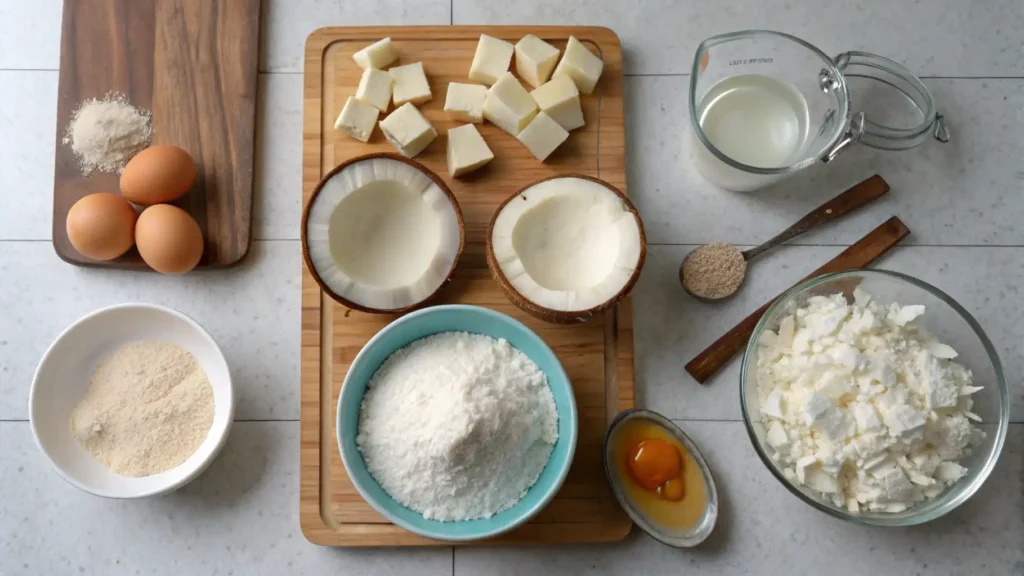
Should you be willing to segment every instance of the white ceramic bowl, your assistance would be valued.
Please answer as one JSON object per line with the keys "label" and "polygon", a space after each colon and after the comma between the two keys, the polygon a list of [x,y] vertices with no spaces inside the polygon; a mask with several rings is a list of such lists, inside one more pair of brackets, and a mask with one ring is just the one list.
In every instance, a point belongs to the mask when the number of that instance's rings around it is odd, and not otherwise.
{"label": "white ceramic bowl", "polygon": [[[186,484],[202,472],[223,446],[234,416],[234,397],[231,377],[226,361],[214,340],[198,323],[181,313],[166,307],[148,304],[123,304],[100,309],[81,318],[60,334],[46,351],[34,375],[29,400],[30,425],[37,444],[65,480],[84,491],[100,496],[114,498],[139,498],[172,491]],[[161,340],[175,344],[189,351],[207,375],[213,388],[214,417],[209,434],[194,454],[175,468],[146,477],[128,477],[113,473],[81,446],[71,433],[70,418],[72,411],[86,391],[91,375],[101,360],[122,345],[135,340]]]}

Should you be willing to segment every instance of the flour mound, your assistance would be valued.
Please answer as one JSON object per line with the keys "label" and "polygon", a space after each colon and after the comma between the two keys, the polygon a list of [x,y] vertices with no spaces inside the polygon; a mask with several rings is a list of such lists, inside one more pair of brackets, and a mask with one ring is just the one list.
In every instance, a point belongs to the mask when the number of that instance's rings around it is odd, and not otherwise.
{"label": "flour mound", "polygon": [[370,472],[387,493],[398,502],[432,520],[453,521],[488,518],[515,505],[538,478],[547,463],[558,436],[556,408],[545,375],[528,357],[505,341],[463,332],[447,332],[423,338],[394,353],[382,364],[370,382],[361,406],[356,442]]}
{"label": "flour mound", "polygon": [[90,99],[80,104],[75,110],[64,134],[63,143],[71,146],[84,176],[96,171],[120,174],[129,160],[149,144],[152,137],[151,112],[131,106],[125,94],[110,93],[101,99]]}
{"label": "flour mound", "polygon": [[79,443],[110,470],[120,475],[137,477],[155,474],[174,468],[186,460],[200,447],[210,430],[214,415],[213,391],[209,379],[190,352],[174,344],[158,341],[136,341],[122,346],[103,360],[92,375],[87,391],[71,413],[71,432]]}

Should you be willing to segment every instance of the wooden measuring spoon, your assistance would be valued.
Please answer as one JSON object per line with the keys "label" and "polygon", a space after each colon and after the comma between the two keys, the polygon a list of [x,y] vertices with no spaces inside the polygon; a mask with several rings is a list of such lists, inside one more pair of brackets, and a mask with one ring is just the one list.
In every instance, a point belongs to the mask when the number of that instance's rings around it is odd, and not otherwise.
{"label": "wooden measuring spoon", "polygon": [[[680,265],[679,278],[684,289],[693,296],[701,300],[710,302],[719,301],[735,294],[745,279],[747,264],[756,257],[802,234],[839,218],[886,194],[890,188],[887,182],[877,174],[852,187],[813,210],[787,229],[761,245],[742,251],[729,244],[719,243],[700,246],[689,253]],[[718,276],[709,282],[701,282],[702,279],[708,279],[713,275]]]}

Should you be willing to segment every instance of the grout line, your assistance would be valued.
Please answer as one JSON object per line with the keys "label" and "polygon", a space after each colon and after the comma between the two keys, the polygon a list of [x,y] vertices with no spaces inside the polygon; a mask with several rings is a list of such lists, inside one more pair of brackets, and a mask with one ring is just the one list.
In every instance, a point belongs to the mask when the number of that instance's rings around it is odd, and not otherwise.
{"label": "grout line", "polygon": [[[896,245],[892,249],[929,248],[1007,248],[1011,249],[1024,248],[1024,245],[1019,245],[1015,244],[1007,245],[975,244],[907,244],[903,245]],[[794,243],[786,243],[777,248],[792,247],[801,247],[805,248],[824,247],[841,247],[846,248],[851,245],[848,243],[830,243],[816,244]],[[660,243],[648,242],[647,247],[678,247],[701,246],[707,243]],[[753,244],[735,244],[735,246],[748,248],[756,245]]]}
{"label": "grout line", "polygon": [[[51,238],[38,238],[20,239],[14,238],[10,239],[0,238],[0,243],[51,243]],[[250,242],[300,242],[301,238],[252,238]]]}
{"label": "grout line", "polygon": [[[242,423],[299,423],[301,420],[297,419],[236,419],[232,421],[233,424]],[[0,418],[0,424],[7,423],[28,423],[29,419],[17,418]]]}
{"label": "grout line", "polygon": [[[718,419],[696,418],[687,418],[667,417],[670,421],[678,423],[720,423],[743,424],[743,419]],[[245,423],[300,423],[300,419],[235,419],[232,424]],[[26,419],[14,418],[16,419],[0,419],[0,424],[28,424],[30,420]],[[1012,426],[1024,426],[1024,421],[1019,421],[1011,420],[1008,424]],[[453,549],[453,567],[454,565],[454,547]]]}
{"label": "grout line", "polygon": [[[927,248],[974,248],[1013,249],[1024,248],[1024,244],[906,244],[894,246],[895,249]],[[851,243],[816,243],[812,244],[796,242],[783,244],[780,248],[791,247],[812,248],[821,247],[825,248],[836,247],[847,248]],[[647,247],[694,247],[706,244],[698,242],[694,243],[688,242],[681,243],[665,242],[648,242]],[[250,241],[257,243],[285,243],[292,242],[297,243],[301,242],[301,238],[254,238]],[[7,243],[50,243],[52,239],[8,239],[0,238],[0,244]],[[755,246],[755,244],[736,243],[735,246],[745,248]]]}
{"label": "grout line", "polygon": [[[693,423],[718,423],[743,424],[743,420],[729,419],[685,419],[668,417],[668,419],[674,423],[680,424]],[[1011,419],[1008,423],[1009,426],[1024,426],[1024,421],[1015,421]],[[995,422],[982,422],[982,424],[994,425],[998,424]]]}
{"label": "grout line", "polygon": [[926,75],[917,76],[921,79],[950,80],[1017,80],[1024,79],[1024,76],[946,76],[938,75],[932,76]]}
{"label": "grout line", "polygon": [[[917,77],[926,80],[1024,80],[1024,76],[955,76],[933,75],[922,75]],[[624,73],[623,76],[627,78],[650,78],[665,77],[669,78],[676,77],[682,78],[689,77],[690,73]],[[302,76],[303,70],[272,70],[258,69],[258,75],[280,75],[284,76],[295,75]],[[7,72],[59,72],[59,68],[0,68],[0,73]],[[450,25],[454,25],[453,12],[450,16]]]}
{"label": "grout line", "polygon": [[[1024,79],[1024,76],[966,76],[922,75],[917,78],[929,80],[1019,80]],[[623,76],[628,78],[635,77],[643,78],[646,77],[678,77],[682,78],[689,77],[690,73],[624,73]]]}

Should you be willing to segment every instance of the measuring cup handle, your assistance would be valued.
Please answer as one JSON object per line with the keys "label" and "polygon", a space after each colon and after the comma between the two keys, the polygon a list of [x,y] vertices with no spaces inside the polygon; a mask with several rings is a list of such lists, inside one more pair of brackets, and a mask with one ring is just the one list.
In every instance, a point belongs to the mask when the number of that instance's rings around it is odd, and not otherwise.
{"label": "measuring cup handle", "polygon": [[833,147],[829,149],[821,159],[822,163],[827,163],[831,161],[844,150],[859,140],[864,132],[864,112],[858,112],[853,116],[848,130],[838,142]]}

